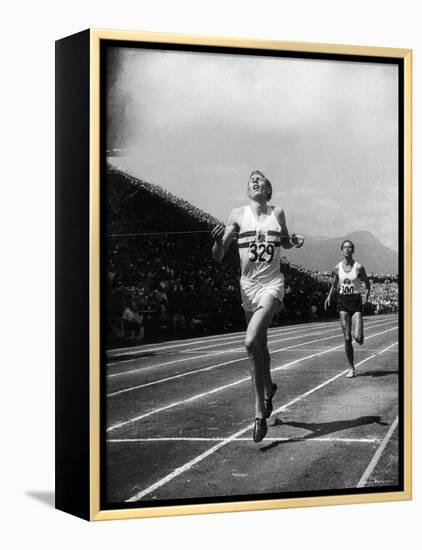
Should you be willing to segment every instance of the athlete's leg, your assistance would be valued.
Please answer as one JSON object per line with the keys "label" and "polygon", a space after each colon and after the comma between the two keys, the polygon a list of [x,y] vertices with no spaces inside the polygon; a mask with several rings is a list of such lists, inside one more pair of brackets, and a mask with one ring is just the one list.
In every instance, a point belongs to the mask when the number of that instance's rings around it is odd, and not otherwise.
{"label": "athlete's leg", "polygon": [[267,334],[267,330],[264,330],[262,338],[261,346],[263,357],[263,362],[264,384],[264,390],[265,398],[267,398],[271,395],[273,383],[271,378],[270,367],[270,354],[268,349]]}
{"label": "athlete's leg", "polygon": [[273,409],[273,400],[275,393],[277,390],[277,385],[272,381],[270,365],[270,356],[268,348],[267,339],[267,330],[265,333],[263,345],[264,355],[264,405],[265,417],[268,418],[271,416]]}
{"label": "athlete's leg", "polygon": [[354,340],[360,345],[362,345],[364,341],[363,323],[363,319],[362,312],[355,312],[352,316],[352,331]]}
{"label": "athlete's leg", "polygon": [[245,341],[245,345],[248,355],[252,381],[255,397],[255,418],[265,418],[264,396],[270,393],[272,385],[271,378],[269,372],[269,355],[267,346],[266,333],[269,326],[274,315],[281,307],[280,301],[268,293],[260,301],[259,306],[256,311],[252,313],[246,311],[248,324]]}
{"label": "athlete's leg", "polygon": [[340,321],[344,336],[346,356],[349,364],[350,369],[347,376],[353,376],[354,372],[354,354],[352,341],[351,330],[351,323],[350,314],[344,311],[340,311]]}
{"label": "athlete's leg", "polygon": [[262,340],[260,343],[260,334],[253,330],[253,326],[250,327],[251,320],[256,312],[249,311],[245,311],[245,315],[248,326],[245,339],[245,346],[248,354],[251,377],[254,394],[255,404],[255,418],[264,418],[260,404],[260,403],[264,399],[260,397],[265,391],[265,362],[266,360],[263,351]]}

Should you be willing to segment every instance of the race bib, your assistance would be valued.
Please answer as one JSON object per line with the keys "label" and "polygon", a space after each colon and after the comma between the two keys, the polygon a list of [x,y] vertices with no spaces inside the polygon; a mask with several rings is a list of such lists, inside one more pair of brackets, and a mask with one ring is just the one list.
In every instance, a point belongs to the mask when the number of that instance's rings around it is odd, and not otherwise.
{"label": "race bib", "polygon": [[350,295],[355,294],[356,290],[354,285],[351,283],[350,279],[346,278],[340,286],[340,294],[343,295]]}
{"label": "race bib", "polygon": [[273,243],[259,242],[251,242],[249,245],[248,257],[251,262],[271,263],[274,259],[275,247]]}

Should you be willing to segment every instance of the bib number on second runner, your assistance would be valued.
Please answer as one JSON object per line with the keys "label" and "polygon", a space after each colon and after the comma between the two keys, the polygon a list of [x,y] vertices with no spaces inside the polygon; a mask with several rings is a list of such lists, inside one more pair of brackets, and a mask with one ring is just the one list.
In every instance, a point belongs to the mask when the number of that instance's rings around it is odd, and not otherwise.
{"label": "bib number on second runner", "polygon": [[275,248],[272,243],[261,243],[259,244],[255,243],[251,243],[249,247],[249,260],[252,262],[262,262],[271,263],[274,257]]}
{"label": "bib number on second runner", "polygon": [[355,290],[353,285],[350,285],[342,284],[340,290],[340,294],[343,295],[353,295]]}

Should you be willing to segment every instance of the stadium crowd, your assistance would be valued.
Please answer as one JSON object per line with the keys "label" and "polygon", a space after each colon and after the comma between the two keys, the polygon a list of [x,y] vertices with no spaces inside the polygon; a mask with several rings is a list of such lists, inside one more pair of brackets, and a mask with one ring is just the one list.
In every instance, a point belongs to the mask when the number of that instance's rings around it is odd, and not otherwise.
{"label": "stadium crowd", "polygon": [[371,290],[369,298],[369,303],[372,313],[376,314],[385,313],[397,313],[399,309],[399,288],[398,277],[389,275],[387,276],[381,276],[377,274],[370,275],[371,283]]}

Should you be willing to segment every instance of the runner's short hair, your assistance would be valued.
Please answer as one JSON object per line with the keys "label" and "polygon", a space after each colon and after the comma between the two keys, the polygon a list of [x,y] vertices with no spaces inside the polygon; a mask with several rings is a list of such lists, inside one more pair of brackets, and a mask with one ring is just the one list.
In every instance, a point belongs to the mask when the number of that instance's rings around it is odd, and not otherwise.
{"label": "runner's short hair", "polygon": [[343,241],[341,245],[340,249],[343,250],[343,245],[344,247],[345,243],[350,243],[352,247],[352,250],[353,254],[355,250],[355,246],[354,244],[350,239],[347,239]]}
{"label": "runner's short hair", "polygon": [[255,174],[257,174],[265,180],[267,188],[267,201],[270,201],[272,197],[272,186],[271,182],[262,172],[258,170],[253,170],[255,171],[252,171],[248,179],[248,191],[249,189],[249,179]]}

